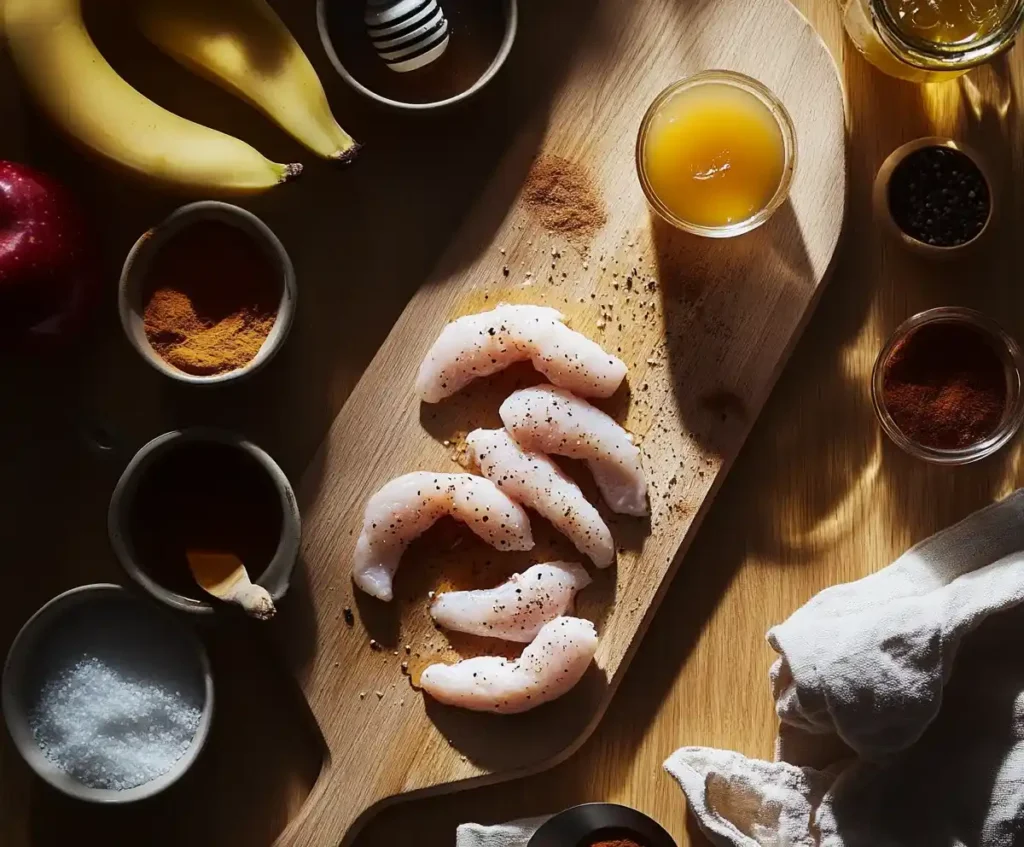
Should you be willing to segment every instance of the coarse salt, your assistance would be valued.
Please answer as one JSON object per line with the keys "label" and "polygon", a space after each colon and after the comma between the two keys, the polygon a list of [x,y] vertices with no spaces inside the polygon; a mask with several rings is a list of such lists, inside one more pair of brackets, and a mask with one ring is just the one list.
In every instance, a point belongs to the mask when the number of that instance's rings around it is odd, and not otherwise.
{"label": "coarse salt", "polygon": [[29,723],[35,738],[46,758],[60,769],[89,787],[118,790],[134,788],[167,773],[189,748],[197,731],[201,715],[201,704],[192,703],[180,692],[154,681],[127,674],[96,657],[82,656],[73,664],[61,670],[46,681],[29,716]]}

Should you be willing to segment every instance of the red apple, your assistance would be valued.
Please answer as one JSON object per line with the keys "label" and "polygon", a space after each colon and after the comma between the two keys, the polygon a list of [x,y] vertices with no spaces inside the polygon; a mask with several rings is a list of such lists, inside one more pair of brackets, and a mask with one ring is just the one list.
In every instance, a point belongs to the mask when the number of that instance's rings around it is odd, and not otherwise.
{"label": "red apple", "polygon": [[99,276],[93,245],[83,213],[69,191],[48,175],[22,164],[0,160],[0,346],[30,347],[51,346],[66,341],[81,328],[97,298]]}

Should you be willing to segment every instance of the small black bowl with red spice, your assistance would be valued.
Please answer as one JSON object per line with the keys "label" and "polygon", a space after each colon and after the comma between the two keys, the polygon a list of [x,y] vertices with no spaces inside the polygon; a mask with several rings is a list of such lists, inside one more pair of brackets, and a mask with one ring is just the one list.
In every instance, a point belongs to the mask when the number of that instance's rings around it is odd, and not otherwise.
{"label": "small black bowl with red spice", "polygon": [[528,847],[676,847],[676,843],[666,831],[654,820],[636,809],[612,803],[589,803],[570,808],[553,816],[539,828],[528,843]]}
{"label": "small black bowl with red spice", "polygon": [[959,465],[978,461],[998,451],[1018,432],[1024,419],[1024,356],[1018,344],[996,322],[976,311],[958,307],[942,307],[920,313],[901,324],[879,354],[872,375],[872,401],[883,431],[901,448],[913,456],[938,464]]}

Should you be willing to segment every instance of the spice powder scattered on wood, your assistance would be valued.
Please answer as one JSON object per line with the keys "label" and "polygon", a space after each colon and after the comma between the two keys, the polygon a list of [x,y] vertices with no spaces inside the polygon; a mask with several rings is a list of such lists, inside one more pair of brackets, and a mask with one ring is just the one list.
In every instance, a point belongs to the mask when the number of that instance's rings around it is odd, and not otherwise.
{"label": "spice powder scattered on wood", "polygon": [[564,236],[578,247],[586,246],[597,231],[605,225],[607,218],[605,207],[587,170],[579,164],[559,156],[543,155],[537,159],[527,177],[523,197],[528,208],[535,214],[546,229]]}
{"label": "spice powder scattered on wood", "polygon": [[1007,385],[1004,364],[985,333],[965,324],[943,322],[923,326],[913,331],[892,352],[884,365],[883,403],[896,425],[907,437],[924,446],[940,449],[958,449],[976,444],[992,434],[998,427],[1007,405]]}
{"label": "spice powder scattered on wood", "polygon": [[154,256],[144,287],[144,327],[149,344],[165,361],[182,371],[195,375],[213,375],[242,368],[256,357],[276,321],[283,285],[279,269],[259,243],[238,227],[218,221],[205,221],[190,225],[168,240]]}

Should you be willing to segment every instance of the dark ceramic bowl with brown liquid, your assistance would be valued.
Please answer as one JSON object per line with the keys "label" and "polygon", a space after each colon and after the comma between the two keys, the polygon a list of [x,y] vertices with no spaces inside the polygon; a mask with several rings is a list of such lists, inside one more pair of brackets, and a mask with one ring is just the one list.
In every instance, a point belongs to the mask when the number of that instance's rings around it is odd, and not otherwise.
{"label": "dark ceramic bowl with brown liquid", "polygon": [[128,575],[151,596],[174,609],[205,616],[226,607],[203,592],[191,574],[186,553],[197,549],[236,554],[253,580],[267,590],[275,602],[286,594],[299,549],[301,522],[294,492],[284,472],[265,451],[237,434],[212,428],[192,428],[165,433],[146,444],[128,464],[113,492],[108,511],[108,532],[115,555]]}
{"label": "dark ceramic bowl with brown liquid", "polygon": [[402,111],[421,112],[446,108],[473,97],[493,79],[505,63],[515,40],[518,24],[518,0],[445,0],[442,5],[450,27],[450,42],[443,55],[423,68],[404,73],[397,72],[387,67],[374,50],[363,20],[365,0],[317,0],[317,17],[319,33],[326,52],[338,74],[358,93],[382,105]]}

